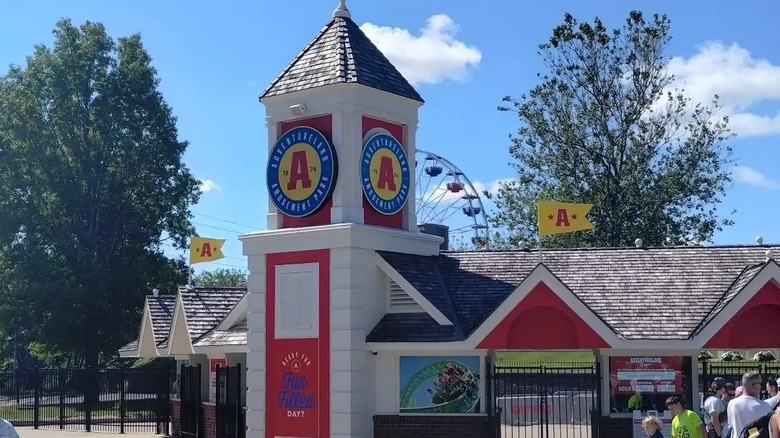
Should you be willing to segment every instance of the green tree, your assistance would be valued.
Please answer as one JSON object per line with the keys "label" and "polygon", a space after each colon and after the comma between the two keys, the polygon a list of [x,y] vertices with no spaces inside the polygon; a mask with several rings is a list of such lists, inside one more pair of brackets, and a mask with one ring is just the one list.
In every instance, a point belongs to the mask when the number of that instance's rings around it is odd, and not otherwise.
{"label": "green tree", "polygon": [[504,233],[491,245],[516,245],[521,241],[537,243],[536,201],[542,199],[595,204],[589,216],[596,230],[545,237],[544,246],[627,246],[639,237],[648,245],[686,244],[710,240],[714,232],[732,223],[718,215],[717,206],[731,180],[729,169],[731,150],[726,141],[731,137],[727,117],[717,117],[720,106],[716,95],[710,105],[693,101],[677,85],[668,68],[669,58],[664,54],[670,40],[670,20],[664,15],[655,15],[648,21],[640,11],[631,11],[623,26],[609,31],[597,17],[592,23],[579,22],[569,13],[553,31],[549,42],[540,45],[539,53],[547,70],[540,78],[540,83],[520,98],[506,97],[498,110],[516,112],[520,122],[518,133],[511,137],[510,151],[517,178],[501,186],[496,197],[497,211],[491,222]]}
{"label": "green tree", "polygon": [[204,271],[194,276],[192,282],[195,287],[246,287],[247,276],[244,271],[237,269],[218,269],[211,271]]}
{"label": "green tree", "polygon": [[154,288],[173,293],[187,278],[184,260],[172,260],[163,255],[162,244],[183,248],[193,231],[188,207],[199,199],[198,182],[181,160],[188,143],[179,140],[172,111],[157,88],[159,79],[138,34],[113,40],[100,23],[87,22],[77,28],[66,18],[56,24],[53,47],[37,46],[24,67],[12,66],[0,80],[0,294],[0,323],[6,333],[19,332],[17,343],[37,343],[37,349],[54,355],[55,350],[73,355],[89,366],[96,366],[100,353],[113,353],[135,333],[144,297]]}

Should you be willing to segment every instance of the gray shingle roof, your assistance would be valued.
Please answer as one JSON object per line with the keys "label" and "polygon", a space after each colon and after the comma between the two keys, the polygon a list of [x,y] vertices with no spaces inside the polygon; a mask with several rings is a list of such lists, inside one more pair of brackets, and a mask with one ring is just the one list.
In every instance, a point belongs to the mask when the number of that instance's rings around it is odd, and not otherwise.
{"label": "gray shingle roof", "polygon": [[403,254],[379,251],[379,254],[392,266],[402,268],[404,278],[449,320],[454,324],[457,331],[460,331],[460,325],[449,295],[446,291],[443,280],[436,266],[436,258],[429,257],[412,259]]}
{"label": "gray shingle roof", "polygon": [[137,351],[138,347],[138,341],[134,340],[119,349],[118,351],[121,352]]}
{"label": "gray shingle roof", "polygon": [[208,332],[195,342],[194,346],[211,346],[246,345],[248,328],[246,319],[244,319],[227,330],[213,330]]}
{"label": "gray shingle roof", "polygon": [[246,293],[247,288],[217,287],[188,289],[181,288],[180,293],[189,331],[193,343],[220,323],[236,305]]}
{"label": "gray shingle roof", "polygon": [[157,346],[164,346],[167,342],[170,330],[175,303],[176,295],[162,295],[157,297],[151,296],[146,297],[152,323],[154,337]]}
{"label": "gray shingle roof", "polygon": [[451,326],[445,326],[438,324],[428,313],[390,313],[385,315],[366,337],[366,342],[445,342],[462,340],[462,336],[457,325]]}
{"label": "gray shingle roof", "polygon": [[337,17],[328,23],[313,40],[288,66],[259,98],[270,97],[313,88],[341,83],[356,83],[417,101],[423,102],[422,98],[414,88],[350,18]]}
{"label": "gray shingle roof", "polygon": [[[694,330],[693,334],[694,336],[701,332],[706,326],[711,321],[734,299],[768,263],[764,262],[744,269],[720,299],[713,307],[707,315],[702,321]],[[775,263],[773,260],[769,263]]]}
{"label": "gray shingle roof", "polygon": [[[543,264],[556,276],[587,306],[625,339],[651,339],[668,340],[689,338],[704,319],[709,316],[733,284],[745,274],[745,269],[763,262],[767,246],[720,246],[692,247],[569,249],[550,249],[543,252]],[[476,252],[447,252],[437,256],[423,256],[383,257],[407,279],[419,277],[421,272],[408,266],[422,266],[434,260],[441,277],[465,337],[481,325],[539,263],[538,251],[480,251]],[[743,287],[749,280],[742,277]]]}

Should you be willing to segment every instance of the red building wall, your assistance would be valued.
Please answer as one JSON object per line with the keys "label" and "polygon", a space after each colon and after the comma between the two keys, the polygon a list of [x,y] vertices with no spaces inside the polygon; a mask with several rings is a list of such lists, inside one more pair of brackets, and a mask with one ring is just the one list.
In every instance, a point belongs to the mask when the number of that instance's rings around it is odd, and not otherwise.
{"label": "red building wall", "polygon": [[[319,438],[328,438],[330,434],[330,383],[329,379],[330,365],[330,314],[329,310],[330,296],[330,283],[329,250],[313,250],[296,252],[269,254],[266,258],[266,349],[266,390],[265,429],[268,436],[315,436]],[[275,271],[279,265],[317,263],[319,272],[319,333],[317,338],[291,339],[275,339],[275,332]],[[291,353],[303,353],[316,369],[312,370],[305,369],[300,375],[306,376],[307,385],[316,382],[308,391],[314,389],[316,418],[289,418],[287,409],[283,407],[277,408],[277,398],[283,389],[281,376],[287,371],[289,364],[287,359]]]}
{"label": "red building wall", "polygon": [[545,283],[540,282],[521,301],[478,345],[478,348],[520,350],[551,350],[555,349],[566,350],[609,348],[609,344],[599,335],[554,292]]}

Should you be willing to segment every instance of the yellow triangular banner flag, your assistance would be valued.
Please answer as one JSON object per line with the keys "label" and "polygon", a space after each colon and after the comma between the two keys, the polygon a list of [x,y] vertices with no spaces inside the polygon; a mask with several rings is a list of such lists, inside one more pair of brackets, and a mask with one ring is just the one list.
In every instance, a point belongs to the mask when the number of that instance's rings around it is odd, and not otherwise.
{"label": "yellow triangular banner flag", "polygon": [[222,249],[225,239],[216,239],[197,237],[191,237],[190,250],[190,264],[215,261],[224,258],[224,255]]}
{"label": "yellow triangular banner flag", "polygon": [[588,220],[586,216],[593,206],[592,204],[587,204],[567,203],[552,201],[538,201],[538,227],[540,236],[588,230],[593,229],[594,225]]}

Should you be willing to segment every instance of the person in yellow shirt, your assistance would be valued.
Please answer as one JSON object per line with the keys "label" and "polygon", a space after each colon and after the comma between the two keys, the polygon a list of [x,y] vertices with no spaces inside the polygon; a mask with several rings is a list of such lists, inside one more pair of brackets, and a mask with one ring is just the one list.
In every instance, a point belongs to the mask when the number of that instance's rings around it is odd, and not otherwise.
{"label": "person in yellow shirt", "polygon": [[639,389],[638,383],[635,379],[630,382],[635,392],[629,399],[627,406],[629,411],[638,410],[642,410],[643,404],[643,398]]}
{"label": "person in yellow shirt", "polygon": [[680,398],[676,396],[672,396],[667,399],[665,404],[674,416],[672,423],[672,438],[707,438],[707,434],[706,429],[698,414],[690,410],[683,407]]}

